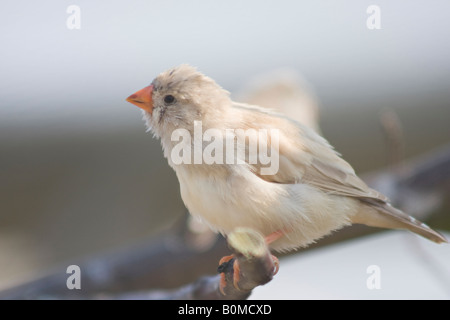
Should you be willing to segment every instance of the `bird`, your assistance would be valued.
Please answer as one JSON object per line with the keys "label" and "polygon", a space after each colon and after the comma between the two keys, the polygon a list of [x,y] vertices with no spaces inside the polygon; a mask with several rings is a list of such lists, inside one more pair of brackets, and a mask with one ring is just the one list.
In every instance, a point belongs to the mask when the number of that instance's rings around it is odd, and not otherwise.
{"label": "bird", "polygon": [[299,73],[292,69],[286,68],[281,69],[276,69],[257,75],[244,84],[244,88],[237,98],[246,103],[260,106],[270,108],[289,117],[290,118],[314,129],[317,133],[321,133],[319,125],[319,104],[315,93],[308,81]]}
{"label": "bird", "polygon": [[[181,198],[191,214],[208,224],[213,230],[226,236],[238,227],[250,228],[262,234],[271,250],[283,252],[305,247],[331,233],[351,224],[358,224],[391,229],[406,229],[437,243],[448,242],[445,237],[422,222],[394,207],[386,196],[368,186],[359,178],[350,164],[315,130],[271,109],[233,101],[229,93],[212,79],[188,64],[183,64],[160,73],[149,85],[129,96],[126,100],[143,110],[143,119],[155,138],[160,139],[164,155],[175,172],[179,182]],[[214,156],[221,155],[219,146],[224,146],[223,157],[233,152],[232,161],[192,161],[197,150],[204,155],[213,142],[217,142]],[[261,154],[263,149],[270,149],[273,162],[279,161],[272,171]],[[192,137],[180,142],[186,133]],[[195,137],[200,129],[201,138]],[[229,147],[227,141],[235,142]],[[252,143],[259,148],[251,148]]]}

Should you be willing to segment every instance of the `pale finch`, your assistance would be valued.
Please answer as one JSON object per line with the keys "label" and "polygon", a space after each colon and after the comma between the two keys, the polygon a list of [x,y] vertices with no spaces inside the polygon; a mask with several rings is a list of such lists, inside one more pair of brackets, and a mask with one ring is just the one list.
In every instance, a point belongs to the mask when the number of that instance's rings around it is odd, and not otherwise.
{"label": "pale finch", "polygon": [[[175,170],[180,184],[181,196],[190,213],[204,221],[213,229],[226,235],[238,227],[252,228],[265,236],[272,249],[282,251],[306,246],[333,231],[354,223],[394,229],[407,229],[437,243],[447,242],[446,238],[419,221],[392,206],[384,195],[368,187],[355,173],[352,167],[344,161],[328,142],[313,130],[283,115],[261,107],[234,102],[230,98],[229,93],[210,78],[188,65],[182,65],[166,71],[157,76],[150,85],[130,96],[127,100],[144,110],[144,118],[149,129],[157,137],[161,139],[162,148],[170,166]],[[173,131],[181,127],[194,136],[194,121],[201,121],[203,131],[212,128],[224,133],[229,128],[239,136],[238,129],[275,130],[279,133],[278,159],[279,167],[276,173],[268,175],[261,174],[261,163],[249,163],[249,154],[243,158],[244,164],[191,164],[187,163],[175,164],[172,158],[172,150],[179,141],[172,138]],[[249,143],[252,137],[248,136],[245,141]],[[267,144],[272,141],[270,135]]]}

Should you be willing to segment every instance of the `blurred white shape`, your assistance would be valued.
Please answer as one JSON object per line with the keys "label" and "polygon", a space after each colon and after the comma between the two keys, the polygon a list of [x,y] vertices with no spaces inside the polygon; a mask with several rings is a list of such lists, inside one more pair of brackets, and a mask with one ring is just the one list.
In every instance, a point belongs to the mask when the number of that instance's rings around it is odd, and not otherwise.
{"label": "blurred white shape", "polygon": [[187,225],[189,232],[186,236],[186,243],[190,248],[199,252],[207,251],[209,249],[215,244],[218,238],[217,234],[211,230],[211,229],[208,225],[197,218],[189,214],[187,221]]}
{"label": "blurred white shape", "polygon": [[298,73],[291,69],[279,69],[261,75],[254,78],[247,84],[247,88],[242,94],[241,99],[248,103],[272,109],[284,114],[297,121],[319,132],[319,110],[316,97],[307,81],[301,77]]}
{"label": "blurred white shape", "polygon": [[[403,231],[388,231],[373,236],[369,236],[281,259],[279,273],[267,285],[256,288],[250,298],[255,299],[450,299],[450,245],[437,245],[427,240]],[[378,266],[383,286],[378,290],[371,290],[367,288],[367,268],[373,265]],[[445,237],[450,237],[448,232]]]}
{"label": "blurred white shape", "polygon": [[7,230],[2,230],[0,237],[0,291],[7,288],[12,287],[24,282],[33,280],[40,275],[45,267],[46,261],[51,257],[48,251],[36,244],[36,240],[29,236],[28,234],[19,232],[11,232]]}

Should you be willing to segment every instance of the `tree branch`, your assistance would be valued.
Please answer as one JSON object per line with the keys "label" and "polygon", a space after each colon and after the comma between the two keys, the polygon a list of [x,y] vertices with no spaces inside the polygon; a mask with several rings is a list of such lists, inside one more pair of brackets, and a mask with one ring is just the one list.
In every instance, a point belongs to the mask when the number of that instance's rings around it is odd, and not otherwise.
{"label": "tree branch", "polygon": [[[222,293],[220,289],[221,276],[203,277],[193,283],[174,291],[157,291],[141,292],[107,297],[114,299],[155,299],[212,300],[239,300],[248,298],[254,288],[260,285],[263,285],[272,280],[273,274],[275,267],[269,250],[262,235],[251,229],[245,228],[238,228],[228,236],[228,243],[236,257],[224,264],[220,268],[225,277],[226,285]],[[239,281],[237,281],[238,289],[233,285],[235,276],[234,263],[235,258],[239,265]]]}
{"label": "tree branch", "polygon": [[[229,254],[226,241],[220,236],[206,238],[212,239],[208,250],[198,248],[192,244],[197,242],[198,235],[187,227],[186,218],[174,228],[156,239],[144,242],[137,247],[91,259],[80,266],[82,273],[82,290],[68,290],[66,286],[67,277],[66,268],[70,263],[40,279],[0,292],[0,299],[83,299],[107,297],[120,298],[167,298],[170,293],[175,300],[177,297],[215,299],[215,289],[219,276],[205,277],[179,290],[171,291],[147,291],[151,288],[175,288],[192,281],[216,269],[217,263],[222,256]],[[389,196],[393,202],[406,212],[423,219],[434,211],[441,200],[449,194],[450,187],[450,144],[423,156],[403,163],[405,170],[383,170],[361,176],[370,186]],[[350,233],[355,233],[355,229],[362,230],[360,234],[367,233],[371,229],[358,226],[358,228],[347,228],[320,241],[320,246],[348,238]],[[439,201],[424,201],[424,197],[430,197]],[[123,292],[136,292],[136,294],[123,294]]]}

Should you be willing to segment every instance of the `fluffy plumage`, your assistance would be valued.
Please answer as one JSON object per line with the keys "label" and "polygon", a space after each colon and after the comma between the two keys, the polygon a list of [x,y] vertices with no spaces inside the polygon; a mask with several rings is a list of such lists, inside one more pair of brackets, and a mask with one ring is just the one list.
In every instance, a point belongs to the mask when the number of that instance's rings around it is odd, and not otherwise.
{"label": "fluffy plumage", "polygon": [[[178,176],[182,198],[190,213],[206,222],[215,230],[227,234],[237,227],[251,227],[266,236],[277,231],[283,232],[283,236],[270,245],[277,250],[289,250],[307,245],[335,230],[356,222],[377,227],[408,229],[438,243],[447,241],[442,235],[390,205],[389,200],[383,195],[367,186],[355,173],[352,167],[331,147],[327,141],[311,129],[285,116],[264,108],[233,102],[228,92],[191,66],[182,65],[160,74],[152,83],[152,112],[144,111],[144,118],[149,128],[161,141],[165,157]],[[242,158],[244,164],[175,164],[171,159],[171,152],[176,143],[171,140],[171,133],[178,128],[183,128],[193,134],[194,121],[202,121],[203,129],[214,128],[225,133],[227,129],[279,129],[279,169],[274,175],[261,175],[260,170],[263,166],[259,163],[250,163],[247,156]],[[171,94],[176,100],[169,104],[163,100]],[[249,140],[255,137],[236,137]],[[269,145],[273,137],[268,138]]]}

